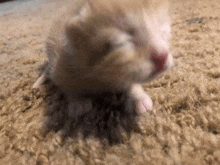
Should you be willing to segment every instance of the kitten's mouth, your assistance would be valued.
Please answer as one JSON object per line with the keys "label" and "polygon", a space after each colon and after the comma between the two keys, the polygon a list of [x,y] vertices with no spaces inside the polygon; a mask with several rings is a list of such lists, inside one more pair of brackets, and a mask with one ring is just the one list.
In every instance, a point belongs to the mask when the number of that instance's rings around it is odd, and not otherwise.
{"label": "kitten's mouth", "polygon": [[168,58],[165,63],[164,63],[161,65],[155,65],[155,68],[152,73],[151,76],[154,77],[165,71],[170,70],[168,69],[172,68],[173,64],[172,56],[170,57],[168,57]]}
{"label": "kitten's mouth", "polygon": [[164,68],[158,68],[154,70],[150,76],[151,79],[153,79],[157,77],[158,75],[164,71]]}
{"label": "kitten's mouth", "polygon": [[171,68],[167,65],[165,65],[161,67],[155,67],[154,71],[151,73],[150,78],[153,79],[155,78],[163,72],[164,72],[170,69]]}
{"label": "kitten's mouth", "polygon": [[156,68],[152,73],[152,75],[156,75],[164,71],[165,69],[165,67],[156,67]]}

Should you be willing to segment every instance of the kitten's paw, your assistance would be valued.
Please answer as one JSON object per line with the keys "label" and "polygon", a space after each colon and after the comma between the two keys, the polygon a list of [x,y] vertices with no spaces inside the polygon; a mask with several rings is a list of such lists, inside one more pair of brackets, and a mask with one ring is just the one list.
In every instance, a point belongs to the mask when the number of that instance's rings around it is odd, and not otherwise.
{"label": "kitten's paw", "polygon": [[135,112],[139,115],[141,115],[147,111],[148,111],[148,112],[152,110],[153,104],[151,99],[148,95],[144,93],[145,94],[143,94],[137,98],[134,98],[133,105],[134,103]]}
{"label": "kitten's paw", "polygon": [[73,100],[75,101],[71,101],[69,102],[67,110],[68,110],[68,117],[71,118],[78,118],[76,117],[80,116],[89,111],[92,109],[92,101],[90,100]]}

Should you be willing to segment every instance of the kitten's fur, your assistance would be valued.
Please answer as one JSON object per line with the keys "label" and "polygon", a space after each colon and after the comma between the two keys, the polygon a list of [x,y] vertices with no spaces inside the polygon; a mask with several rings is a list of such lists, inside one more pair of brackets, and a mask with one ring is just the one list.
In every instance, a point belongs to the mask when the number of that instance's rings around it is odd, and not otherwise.
{"label": "kitten's fur", "polygon": [[[46,46],[48,60],[49,64],[46,70],[33,86],[38,88],[44,81],[47,76],[61,89],[69,96],[70,100],[76,101],[79,95],[89,93],[97,93],[105,91],[124,91],[128,93],[132,101],[135,105],[135,109],[138,114],[142,114],[147,110],[152,110],[152,101],[142,88],[140,84],[149,82],[161,72],[170,68],[173,64],[173,59],[169,51],[170,25],[170,20],[168,10],[169,5],[167,0],[76,0],[68,7],[63,9],[54,22],[47,39]],[[91,104],[86,107],[79,110],[83,112],[73,114],[77,116],[91,109]],[[73,109],[71,103],[69,109]]]}

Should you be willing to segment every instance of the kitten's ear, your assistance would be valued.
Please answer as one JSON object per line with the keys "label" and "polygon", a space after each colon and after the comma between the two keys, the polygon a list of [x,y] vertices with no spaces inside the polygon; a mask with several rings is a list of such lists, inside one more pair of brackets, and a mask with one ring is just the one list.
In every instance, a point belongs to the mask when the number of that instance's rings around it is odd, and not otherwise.
{"label": "kitten's ear", "polygon": [[85,32],[84,25],[85,27],[84,22],[86,21],[81,18],[83,17],[78,16],[76,17],[74,17],[69,20],[66,25],[65,30],[67,39],[74,45],[77,47],[79,46],[79,47],[83,46],[83,42],[84,44],[85,42],[88,37],[88,36]]}
{"label": "kitten's ear", "polygon": [[89,6],[92,14],[97,15],[105,15],[110,16],[111,14],[111,17],[115,17],[124,16],[124,12],[117,6],[121,6],[119,4],[123,3],[117,0],[103,0],[99,1],[95,0],[87,0]]}
{"label": "kitten's ear", "polygon": [[67,35],[71,35],[74,31],[78,31],[80,28],[82,24],[82,22],[80,18],[78,17],[80,16],[75,16],[77,17],[74,17],[67,21],[66,25],[65,29],[66,27],[66,31]]}
{"label": "kitten's ear", "polygon": [[92,12],[92,13],[96,12],[95,4],[94,4],[93,0],[87,0],[90,8]]}

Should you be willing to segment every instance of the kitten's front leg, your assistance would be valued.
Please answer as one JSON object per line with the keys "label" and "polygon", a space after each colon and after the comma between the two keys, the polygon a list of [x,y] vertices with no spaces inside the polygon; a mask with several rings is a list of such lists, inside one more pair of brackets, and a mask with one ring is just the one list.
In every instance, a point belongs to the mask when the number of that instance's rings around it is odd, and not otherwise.
{"label": "kitten's front leg", "polygon": [[133,105],[135,109],[135,112],[139,115],[141,115],[147,111],[151,111],[153,106],[152,100],[151,99],[145,92],[140,84],[134,84],[134,86],[133,84],[129,90],[129,95],[130,101]]}

